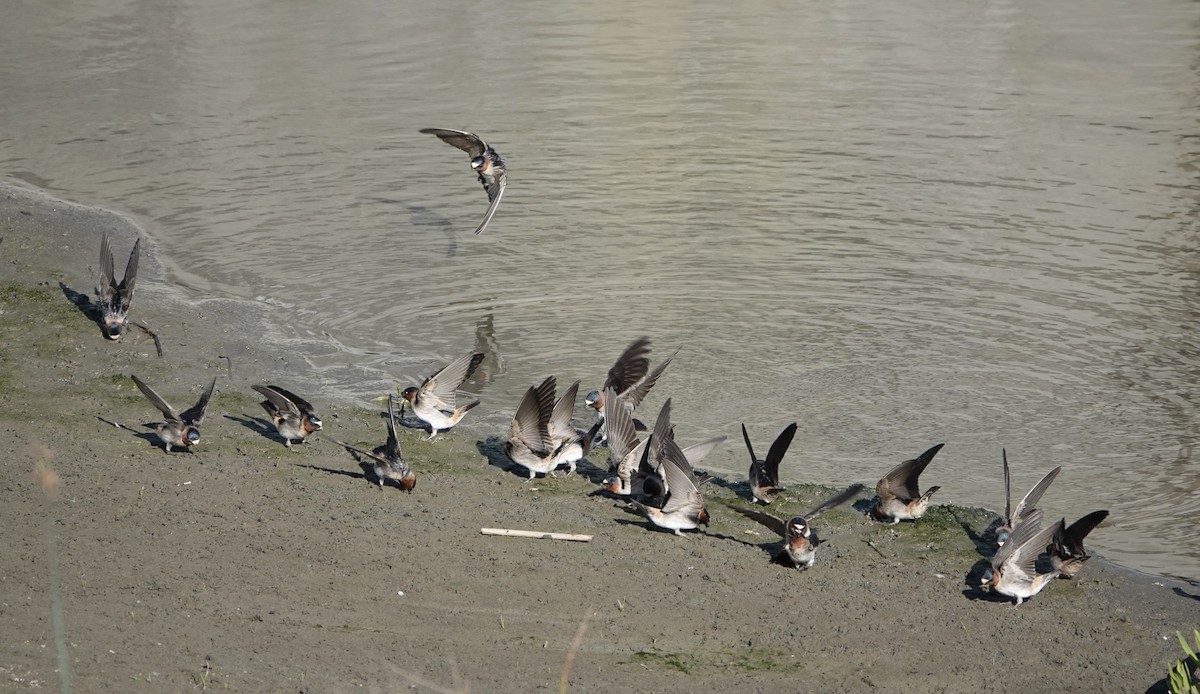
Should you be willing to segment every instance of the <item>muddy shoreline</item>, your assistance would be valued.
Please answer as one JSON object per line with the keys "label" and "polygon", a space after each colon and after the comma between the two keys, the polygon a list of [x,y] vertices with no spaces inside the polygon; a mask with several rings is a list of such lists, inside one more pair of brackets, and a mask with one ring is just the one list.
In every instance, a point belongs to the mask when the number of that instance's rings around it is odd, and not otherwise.
{"label": "muddy shoreline", "polygon": [[[120,267],[137,231],[124,218],[15,188],[0,188],[0,242],[5,268],[0,284],[0,429],[5,450],[0,514],[9,547],[0,563],[2,580],[0,689],[54,688],[58,680],[52,606],[61,605],[73,691],[177,691],[193,689],[269,692],[416,691],[557,691],[570,652],[569,691],[678,691],[723,688],[739,691],[1146,691],[1160,685],[1179,650],[1173,633],[1200,626],[1200,587],[1093,560],[1075,581],[1062,580],[1017,609],[969,586],[985,562],[985,529],[996,517],[984,510],[939,506],[920,522],[888,528],[863,516],[864,499],[819,519],[826,540],[813,569],[802,573],[768,563],[775,543],[753,523],[722,507],[746,493],[743,479],[709,486],[711,527],[683,538],[647,529],[645,521],[594,490],[603,452],[571,478],[527,482],[502,459],[492,423],[515,404],[484,402],[492,414],[428,443],[420,430],[403,430],[402,447],[419,475],[415,494],[375,487],[349,454],[323,437],[290,453],[266,429],[251,383],[280,382],[309,396],[324,417],[328,436],[371,448],[385,438],[378,412],[350,399],[322,397],[320,378],[304,374],[302,358],[235,330],[225,311],[269,310],[222,301],[190,303],[163,282],[152,244],[143,243],[142,273],[133,311],[163,338],[164,357],[140,334],[111,345],[62,289],[91,293],[99,238],[108,229]],[[133,371],[173,402],[188,403],[215,374],[219,381],[198,452],[165,455],[152,435],[105,426],[97,416],[134,426],[155,414],[127,378]],[[592,534],[590,543],[479,536],[484,525]],[[786,492],[777,515],[803,512],[829,490],[800,485]],[[32,473],[44,447],[60,483],[50,500]]]}

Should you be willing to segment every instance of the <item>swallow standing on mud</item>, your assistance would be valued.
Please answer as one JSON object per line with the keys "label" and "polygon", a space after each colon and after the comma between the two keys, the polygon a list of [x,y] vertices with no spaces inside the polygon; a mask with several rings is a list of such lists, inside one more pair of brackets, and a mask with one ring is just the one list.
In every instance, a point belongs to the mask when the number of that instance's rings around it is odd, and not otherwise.
{"label": "swallow standing on mud", "polygon": [[1011,535],[1012,530],[1022,517],[1035,509],[1042,496],[1061,470],[1061,466],[1056,467],[1048,473],[1028,492],[1014,510],[1011,505],[1010,474],[1006,454],[1006,450],[1002,448],[1002,455],[1005,491],[1005,499],[1004,516],[1000,525],[995,529],[994,534],[997,544],[1002,547]]}
{"label": "swallow standing on mud", "polygon": [[798,425],[793,423],[784,428],[772,444],[765,460],[758,459],[755,454],[746,428],[743,422],[742,431],[746,446],[751,458],[751,465],[749,471],[749,483],[753,499],[768,504],[772,503],[778,493],[783,490],[779,487],[779,465],[793,439]]}
{"label": "swallow standing on mud", "polygon": [[182,412],[177,411],[152,389],[135,375],[130,375],[133,381],[146,398],[160,410],[165,418],[164,422],[148,423],[144,425],[154,428],[163,444],[166,452],[171,452],[172,446],[184,449],[188,449],[198,444],[200,440],[199,427],[204,417],[207,406],[215,385],[215,377],[194,406]]}
{"label": "swallow standing on mud", "polygon": [[[652,499],[661,498],[671,491],[669,482],[664,471],[667,450],[665,445],[668,440],[675,442],[674,433],[674,424],[671,419],[672,399],[668,398],[661,407],[652,433],[647,442],[647,446],[639,465],[639,475],[641,479],[641,494]],[[693,479],[696,486],[701,486],[712,479],[711,474],[695,472],[694,467],[719,445],[725,441],[726,436],[719,436],[681,450],[682,455],[681,462],[677,464]]]}
{"label": "swallow standing on mud", "polygon": [[[629,496],[640,490],[640,479],[636,478],[647,442],[639,440],[630,414],[620,402],[612,387],[606,389],[604,396],[604,413],[600,421],[606,422],[608,437],[609,470],[615,474],[603,482],[604,489],[618,496]],[[635,489],[635,481],[639,483]]]}
{"label": "swallow standing on mud", "polygon": [[981,577],[981,587],[1016,599],[1016,605],[1038,593],[1060,573],[1057,569],[1038,575],[1035,566],[1036,559],[1045,550],[1058,526],[1051,526],[1040,530],[1041,512],[1035,509],[1019,521],[1009,539],[993,558],[991,566]]}
{"label": "swallow standing on mud", "polygon": [[1108,516],[1108,510],[1099,510],[1091,513],[1078,520],[1068,528],[1063,518],[1055,527],[1055,532],[1047,549],[1049,553],[1052,566],[1067,578],[1073,578],[1081,569],[1084,563],[1090,558],[1083,545],[1083,539],[1100,523]]}
{"label": "swallow standing on mud", "polygon": [[425,128],[420,133],[435,135],[448,144],[466,152],[471,156],[471,167],[475,171],[489,198],[489,206],[482,221],[474,232],[477,236],[483,232],[495,214],[505,189],[507,180],[505,164],[496,151],[475,134],[459,130],[435,128]]}
{"label": "swallow standing on mud", "polygon": [[828,499],[804,516],[797,516],[786,521],[773,515],[758,510],[729,506],[735,511],[756,521],[775,532],[784,539],[783,549],[772,558],[773,562],[799,569],[805,569],[811,567],[815,560],[815,552],[820,541],[810,524],[813,519],[823,512],[846,502],[861,492],[865,487],[861,484],[855,484]]}
{"label": "swallow standing on mud", "polygon": [[551,461],[555,466],[568,465],[568,475],[574,474],[578,462],[587,456],[590,451],[592,443],[600,427],[599,421],[588,432],[581,432],[575,429],[571,422],[580,381],[575,381],[556,402],[549,421],[548,427],[553,453]]}
{"label": "swallow standing on mud", "polygon": [[590,391],[585,397],[585,404],[596,411],[598,420],[603,421],[605,416],[605,399],[604,392],[611,388],[619,397],[622,403],[631,414],[642,401],[671,362],[674,355],[666,359],[651,372],[649,356],[651,340],[645,336],[631,343],[609,370],[602,389]]}
{"label": "swallow standing on mud", "polygon": [[556,380],[554,376],[548,376],[538,387],[529,387],[520,403],[509,428],[505,451],[509,458],[527,469],[529,479],[533,479],[537,474],[550,474],[557,466],[555,459],[555,448],[550,432],[550,422],[555,406]]}
{"label": "swallow standing on mud", "polygon": [[107,233],[103,235],[100,253],[100,272],[99,283],[96,290],[102,312],[103,328],[104,336],[110,340],[118,340],[126,326],[135,286],[140,252],[140,237],[136,242],[130,254],[122,281],[118,284],[115,279],[112,254]]}
{"label": "swallow standing on mud", "polygon": [[455,426],[469,410],[480,404],[478,399],[459,408],[455,407],[457,389],[474,371],[484,357],[484,353],[473,353],[461,357],[428,378],[418,387],[408,387],[400,394],[412,407],[414,414],[421,420],[429,424],[431,431],[429,439],[433,439],[438,432]]}
{"label": "swallow standing on mud", "polygon": [[878,499],[869,512],[875,520],[894,525],[901,520],[916,520],[923,516],[929,506],[930,497],[941,488],[936,486],[930,488],[922,495],[919,490],[918,478],[944,444],[937,444],[923,453],[917,458],[903,462],[891,471],[877,483],[876,492]]}
{"label": "swallow standing on mud", "polygon": [[291,448],[292,439],[303,443],[308,436],[322,428],[322,422],[310,403],[285,389],[272,385],[255,385],[251,387],[268,399],[259,403],[272,419],[277,431],[284,440],[286,447]]}
{"label": "swallow standing on mud", "polygon": [[394,481],[404,490],[411,494],[415,486],[416,476],[401,454],[398,440],[393,398],[389,395],[388,400],[387,420],[388,436],[386,444],[375,448],[371,453],[334,439],[333,441],[347,449],[368,457],[372,459],[372,469],[381,491],[387,479]]}
{"label": "swallow standing on mud", "polygon": [[684,454],[672,438],[668,437],[663,443],[663,459],[661,470],[665,484],[668,490],[665,501],[661,507],[657,507],[637,501],[632,501],[633,506],[642,513],[656,526],[673,531],[676,535],[682,535],[682,530],[697,529],[700,524],[708,525],[710,519],[696,478]]}

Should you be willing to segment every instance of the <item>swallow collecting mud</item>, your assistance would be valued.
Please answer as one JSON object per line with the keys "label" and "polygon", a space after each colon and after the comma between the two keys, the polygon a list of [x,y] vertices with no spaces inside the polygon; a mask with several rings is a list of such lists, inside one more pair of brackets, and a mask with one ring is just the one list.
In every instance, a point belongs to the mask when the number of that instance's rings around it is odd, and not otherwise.
{"label": "swallow collecting mud", "polygon": [[322,428],[322,422],[310,403],[285,389],[272,385],[255,385],[251,387],[268,399],[259,403],[272,419],[278,433],[283,438],[286,447],[291,448],[292,440],[297,440],[303,443],[308,436]]}
{"label": "swallow collecting mud", "polygon": [[565,391],[555,404],[548,425],[553,454],[550,462],[554,464],[555,468],[564,464],[568,466],[568,475],[574,473],[578,462],[587,456],[600,426],[598,421],[588,432],[580,432],[573,427],[571,421],[580,381],[576,381]]}
{"label": "swallow collecting mud", "polygon": [[163,444],[166,452],[171,452],[173,446],[178,448],[189,449],[199,443],[200,439],[199,427],[203,420],[207,406],[215,385],[215,377],[194,406],[182,412],[177,411],[152,389],[135,375],[130,375],[133,381],[146,398],[160,410],[165,417],[165,421],[145,424],[155,430]]}
{"label": "swallow collecting mud", "polygon": [[772,503],[778,493],[782,491],[779,487],[779,466],[795,435],[797,424],[793,423],[784,428],[772,444],[765,459],[758,459],[755,454],[746,428],[743,422],[742,431],[745,443],[751,459],[751,465],[749,469],[749,483],[753,500],[766,504]]}
{"label": "swallow collecting mud", "polygon": [[916,520],[923,516],[929,506],[930,497],[941,488],[937,486],[932,487],[922,495],[919,490],[918,478],[944,444],[937,444],[923,453],[918,458],[906,461],[897,466],[878,482],[876,487],[877,501],[871,508],[870,514],[876,520],[890,524],[895,524],[902,520]]}
{"label": "swallow collecting mud", "polygon": [[523,396],[509,428],[505,449],[506,454],[512,461],[527,468],[529,480],[539,474],[550,474],[557,467],[555,445],[550,432],[550,423],[555,407],[556,381],[555,376],[549,376],[537,387],[530,387]]}
{"label": "swallow collecting mud", "polygon": [[799,569],[806,569],[812,566],[815,560],[815,553],[820,541],[811,525],[811,521],[823,512],[845,503],[865,489],[863,484],[855,484],[823,502],[807,514],[794,517],[786,521],[773,515],[758,510],[729,506],[735,511],[756,521],[775,532],[784,540],[783,548],[772,558],[773,562]]}
{"label": "swallow collecting mud", "polygon": [[439,431],[448,429],[456,425],[468,411],[480,404],[478,399],[461,407],[455,408],[457,391],[463,382],[473,373],[485,356],[483,353],[473,353],[461,357],[426,379],[419,387],[407,387],[400,395],[411,405],[415,415],[430,426],[431,431],[429,439],[433,439]]}
{"label": "swallow collecting mud", "polygon": [[1038,557],[1046,548],[1058,526],[1054,525],[1040,530],[1041,510],[1034,510],[1019,521],[1009,539],[993,558],[991,566],[981,577],[981,587],[1015,599],[1017,606],[1043,589],[1060,573],[1057,569],[1041,574],[1036,573],[1035,563]]}
{"label": "swallow collecting mud", "polygon": [[666,489],[666,500],[660,508],[637,501],[632,501],[632,506],[646,516],[654,526],[673,531],[677,535],[682,535],[682,530],[697,529],[701,524],[708,525],[710,519],[695,475],[682,451],[671,437],[663,441],[661,473]]}
{"label": "swallow collecting mud", "polygon": [[1086,561],[1090,558],[1083,545],[1084,538],[1108,516],[1108,510],[1099,510],[1088,514],[1067,528],[1064,518],[1056,525],[1050,544],[1047,548],[1053,568],[1057,570],[1066,578],[1072,578],[1079,573]]}
{"label": "swallow collecting mud", "polygon": [[995,540],[999,546],[1003,546],[1011,535],[1012,530],[1022,517],[1035,509],[1042,496],[1057,476],[1061,470],[1061,466],[1054,468],[1049,472],[1031,489],[1014,509],[1011,504],[1010,473],[1005,449],[1001,449],[1004,475],[1005,495],[1004,515],[999,526],[994,530]]}
{"label": "swallow collecting mud", "polygon": [[99,263],[100,273],[99,281],[96,291],[102,314],[104,336],[110,340],[116,340],[121,337],[128,321],[128,315],[135,287],[140,251],[140,237],[136,242],[130,254],[122,281],[118,284],[115,279],[112,254],[107,233],[102,238]]}
{"label": "swallow collecting mud", "polygon": [[507,180],[505,164],[496,151],[475,134],[461,130],[433,128],[425,128],[420,133],[435,135],[443,141],[467,153],[471,158],[471,167],[475,171],[489,198],[489,206],[482,221],[474,232],[477,236],[485,230],[495,213],[505,189]]}
{"label": "swallow collecting mud", "polygon": [[373,472],[380,489],[382,490],[387,480],[393,481],[403,490],[412,493],[416,480],[415,474],[402,456],[397,435],[396,417],[393,398],[388,396],[387,420],[388,438],[386,443],[368,452],[335,439],[331,439],[340,446],[371,459]]}

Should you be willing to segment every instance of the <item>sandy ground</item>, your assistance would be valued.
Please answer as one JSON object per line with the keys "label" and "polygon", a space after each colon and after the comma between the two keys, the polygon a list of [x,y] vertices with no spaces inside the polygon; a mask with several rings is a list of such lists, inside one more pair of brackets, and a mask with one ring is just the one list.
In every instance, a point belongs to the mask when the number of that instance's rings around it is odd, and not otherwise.
{"label": "sandy ground", "polygon": [[[764,529],[721,506],[747,493],[742,479],[708,486],[713,524],[684,538],[649,529],[641,518],[594,491],[605,459],[602,450],[572,478],[527,481],[503,460],[493,433],[463,427],[428,443],[417,429],[402,430],[402,447],[419,476],[415,493],[378,488],[331,436],[370,448],[386,437],[378,412],[323,401],[295,358],[266,348],[229,327],[224,302],[189,304],[163,283],[152,245],[145,245],[134,313],[162,336],[163,358],[144,334],[108,344],[89,315],[66,299],[73,292],[91,293],[101,233],[109,229],[120,269],[136,232],[119,216],[53,201],[19,189],[0,189],[0,517],[5,550],[0,556],[0,689],[56,689],[59,685],[58,653],[68,659],[72,691],[390,692],[399,690],[497,692],[558,691],[566,664],[569,691],[1020,691],[1141,692],[1162,689],[1169,663],[1180,655],[1174,632],[1200,626],[1200,587],[1140,574],[1094,559],[1075,581],[1061,580],[1019,608],[972,588],[990,552],[988,511],[939,506],[918,523],[886,528],[865,518],[866,497],[818,520],[825,539],[815,567],[803,573],[769,563],[775,544]],[[138,424],[158,415],[127,378],[136,372],[173,403],[186,408],[214,374],[218,382],[198,452],[166,454]],[[309,396],[326,420],[326,436],[288,452],[268,429],[250,384],[275,381]],[[483,525],[594,534],[590,543],[480,536]],[[777,516],[803,512],[829,490],[799,486],[786,492]],[[34,468],[48,459],[59,481],[49,497]],[[58,644],[53,616],[61,608],[64,637]],[[100,417],[136,427],[129,432],[102,423]]]}

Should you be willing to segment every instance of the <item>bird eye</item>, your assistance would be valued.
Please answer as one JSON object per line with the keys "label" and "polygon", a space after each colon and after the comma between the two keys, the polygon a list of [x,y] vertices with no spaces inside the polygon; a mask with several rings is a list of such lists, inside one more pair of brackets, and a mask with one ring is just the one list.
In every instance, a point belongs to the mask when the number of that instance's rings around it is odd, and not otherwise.
{"label": "bird eye", "polygon": [[319,417],[312,415],[311,414],[308,418],[311,425],[315,427],[321,427],[321,421]]}

